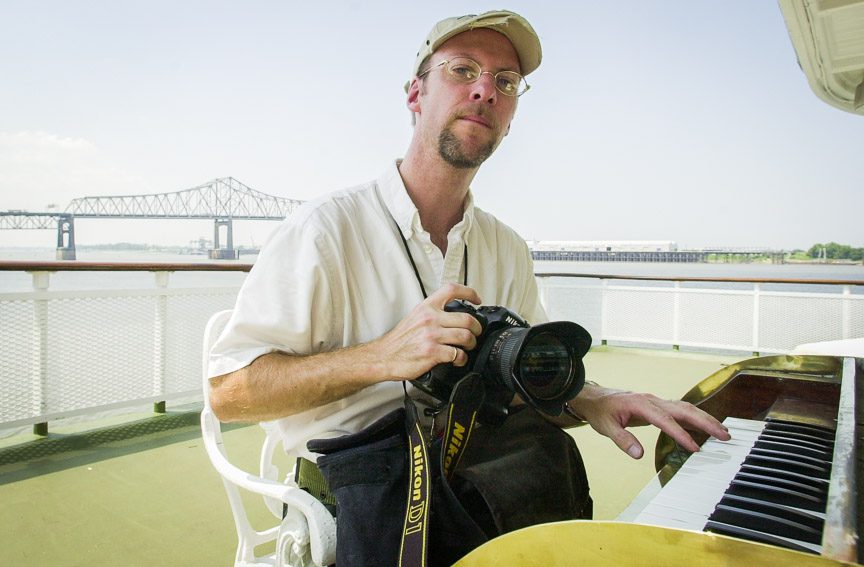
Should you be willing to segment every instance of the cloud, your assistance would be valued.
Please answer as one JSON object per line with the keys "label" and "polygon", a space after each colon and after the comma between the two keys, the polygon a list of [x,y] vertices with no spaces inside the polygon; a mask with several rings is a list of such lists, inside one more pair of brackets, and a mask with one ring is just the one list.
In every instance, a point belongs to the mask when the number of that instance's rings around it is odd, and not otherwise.
{"label": "cloud", "polygon": [[52,204],[62,210],[72,198],[89,195],[146,193],[144,181],[122,170],[94,143],[83,138],[62,137],[51,133],[39,131],[23,131],[12,133],[0,132],[0,209],[21,209],[33,211],[44,211]]}
{"label": "cloud", "polygon": [[[52,210],[64,210],[72,199],[81,196],[143,193],[148,192],[145,183],[139,178],[124,171],[92,141],[83,138],[65,137],[43,131],[22,131],[12,133],[0,131],[0,210],[16,209],[37,212]],[[26,246],[49,247],[54,245],[54,234],[47,230],[3,230],[0,234],[0,246]],[[97,242],[130,240],[137,234],[129,234],[122,223],[100,224],[97,234],[82,233],[86,240]],[[76,226],[76,233],[87,228]]]}

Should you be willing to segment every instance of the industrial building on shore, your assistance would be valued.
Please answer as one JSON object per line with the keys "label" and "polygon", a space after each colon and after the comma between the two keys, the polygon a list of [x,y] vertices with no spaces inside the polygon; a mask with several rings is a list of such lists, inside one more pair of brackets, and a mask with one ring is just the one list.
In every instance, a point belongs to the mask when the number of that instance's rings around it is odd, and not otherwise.
{"label": "industrial building on shore", "polygon": [[679,251],[677,243],[673,241],[661,240],[628,241],[620,240],[604,240],[600,241],[528,241],[527,243],[535,261],[548,261],[552,260],[573,261],[668,262],[697,262],[704,261],[704,253],[700,251]]}

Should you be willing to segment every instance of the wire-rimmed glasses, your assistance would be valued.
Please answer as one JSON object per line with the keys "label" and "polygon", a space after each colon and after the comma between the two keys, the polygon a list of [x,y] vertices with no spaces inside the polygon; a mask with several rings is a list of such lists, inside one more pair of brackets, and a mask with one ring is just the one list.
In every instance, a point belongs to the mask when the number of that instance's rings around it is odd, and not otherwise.
{"label": "wire-rimmed glasses", "polygon": [[530,87],[522,75],[514,71],[500,71],[496,73],[484,71],[476,61],[466,57],[455,57],[450,59],[446,59],[432,66],[418,75],[418,79],[436,68],[443,67],[452,78],[459,82],[467,84],[474,83],[484,74],[490,74],[497,90],[506,96],[517,97],[525,93]]}

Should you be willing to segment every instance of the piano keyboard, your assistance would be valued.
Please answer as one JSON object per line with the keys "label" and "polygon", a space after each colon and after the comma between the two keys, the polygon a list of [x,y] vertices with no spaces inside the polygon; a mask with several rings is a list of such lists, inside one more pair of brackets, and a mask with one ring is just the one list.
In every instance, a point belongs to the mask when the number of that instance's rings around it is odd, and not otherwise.
{"label": "piano keyboard", "polygon": [[659,493],[632,521],[639,523],[682,529],[708,531],[812,553],[820,553],[834,443],[834,432],[821,427],[773,420],[758,421],[727,417],[724,423],[731,433],[731,440],[725,442],[711,437],[698,452],[691,455],[681,468]]}

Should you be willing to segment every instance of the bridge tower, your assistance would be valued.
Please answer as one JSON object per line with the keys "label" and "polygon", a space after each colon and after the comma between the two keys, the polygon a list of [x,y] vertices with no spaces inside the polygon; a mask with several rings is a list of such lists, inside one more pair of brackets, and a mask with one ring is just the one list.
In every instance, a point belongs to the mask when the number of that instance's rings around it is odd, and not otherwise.
{"label": "bridge tower", "polygon": [[[233,248],[233,230],[232,219],[228,218],[216,218],[214,221],[214,233],[213,244],[214,248],[209,251],[209,258],[215,260],[235,260],[239,258],[239,251]],[[226,243],[223,248],[220,244],[220,230],[222,226],[226,227]]]}
{"label": "bridge tower", "polygon": [[74,232],[74,218],[70,215],[63,215],[58,217],[57,222],[57,237],[56,260],[76,260],[76,254]]}

